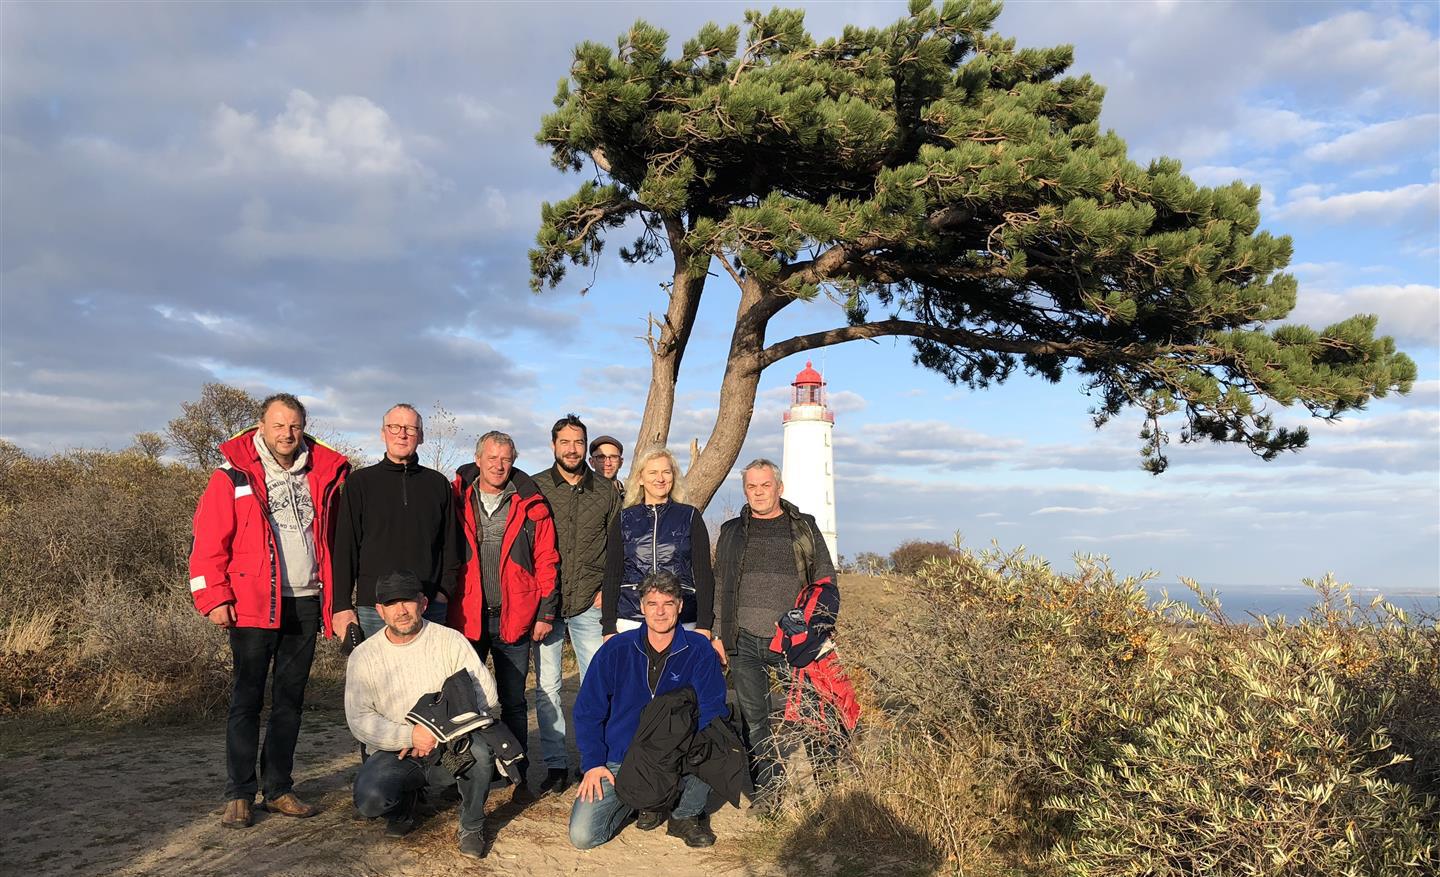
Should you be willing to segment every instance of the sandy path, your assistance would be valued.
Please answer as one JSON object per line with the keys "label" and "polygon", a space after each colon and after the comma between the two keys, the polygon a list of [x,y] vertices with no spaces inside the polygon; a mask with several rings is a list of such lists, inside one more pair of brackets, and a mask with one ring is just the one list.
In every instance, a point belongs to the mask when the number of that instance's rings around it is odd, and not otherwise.
{"label": "sandy path", "polygon": [[0,760],[0,846],[4,851],[5,875],[184,875],[402,875],[406,877],[468,873],[515,875],[591,874],[766,875],[783,873],[770,865],[749,862],[742,834],[765,831],[764,824],[726,805],[712,819],[719,842],[712,850],[694,851],[660,829],[646,834],[629,825],[616,839],[596,850],[580,852],[569,846],[566,825],[573,792],[524,805],[512,801],[510,790],[496,787],[487,803],[487,828],[495,842],[488,859],[476,863],[455,852],[456,803],[444,803],[408,837],[398,841],[382,837],[383,821],[369,822],[356,816],[349,794],[359,761],[341,711],[316,706],[307,710],[297,753],[297,792],[323,809],[317,817],[300,820],[257,811],[255,827],[242,831],[221,829],[219,796],[223,785],[224,723],[164,732],[169,738],[159,747],[146,737],[129,735]]}

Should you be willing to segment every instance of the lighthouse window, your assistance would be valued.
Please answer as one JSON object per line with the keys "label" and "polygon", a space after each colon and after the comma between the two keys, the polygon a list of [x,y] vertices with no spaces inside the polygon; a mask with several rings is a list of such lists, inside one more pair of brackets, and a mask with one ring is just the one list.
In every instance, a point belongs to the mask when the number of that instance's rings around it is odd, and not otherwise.
{"label": "lighthouse window", "polygon": [[831,443],[831,436],[827,431],[824,435],[824,445],[828,447]]}

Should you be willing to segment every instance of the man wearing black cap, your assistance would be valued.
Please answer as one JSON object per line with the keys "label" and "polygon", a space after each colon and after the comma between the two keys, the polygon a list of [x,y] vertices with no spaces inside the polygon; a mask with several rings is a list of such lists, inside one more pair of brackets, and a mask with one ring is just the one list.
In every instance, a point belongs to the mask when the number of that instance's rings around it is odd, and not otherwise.
{"label": "man wearing black cap", "polygon": [[606,478],[613,480],[619,493],[624,494],[624,485],[619,475],[623,462],[623,445],[613,437],[602,434],[589,443],[590,463],[594,470]]}
{"label": "man wearing black cap", "polygon": [[368,637],[352,652],[346,667],[345,712],[351,734],[367,748],[369,753],[354,782],[354,800],[357,810],[366,818],[387,817],[386,835],[399,838],[415,827],[414,807],[427,786],[457,782],[462,800],[459,818],[459,852],[473,858],[483,858],[489,850],[484,831],[484,807],[491,775],[491,752],[479,733],[470,734],[470,751],[477,763],[461,776],[452,778],[436,761],[437,738],[423,725],[406,721],[406,716],[422,696],[442,690],[447,679],[458,671],[466,670],[476,685],[476,702],[493,715],[499,715],[499,700],[494,679],[470,643],[460,632],[424,619],[427,602],[420,579],[410,571],[398,571],[380,577],[375,584],[375,608],[384,624],[381,634]]}

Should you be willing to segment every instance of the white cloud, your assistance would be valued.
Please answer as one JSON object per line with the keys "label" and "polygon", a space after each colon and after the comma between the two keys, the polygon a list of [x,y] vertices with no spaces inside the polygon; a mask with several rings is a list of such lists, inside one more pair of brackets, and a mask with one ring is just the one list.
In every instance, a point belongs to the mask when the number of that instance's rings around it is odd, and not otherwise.
{"label": "white cloud", "polygon": [[1375,102],[1381,95],[1402,94],[1427,99],[1431,107],[1440,88],[1440,65],[1436,64],[1437,40],[1428,30],[1397,17],[1386,17],[1359,10],[1343,12],[1333,17],[1285,34],[1266,50],[1266,65],[1275,74],[1287,73],[1315,78],[1334,83],[1339,97],[1349,96],[1361,103]]}
{"label": "white cloud", "polygon": [[1378,332],[1395,336],[1403,345],[1440,346],[1440,287],[1418,284],[1399,285],[1368,285],[1356,286],[1337,293],[1302,289],[1295,309],[1285,320],[1322,328],[1359,313],[1372,313],[1379,316]]}
{"label": "white cloud", "polygon": [[449,103],[456,109],[462,119],[475,126],[483,128],[488,126],[499,118],[499,114],[495,107],[487,102],[466,94],[456,94],[449,99]]}
{"label": "white cloud", "polygon": [[1424,114],[1370,125],[1345,134],[1333,140],[1312,146],[1305,151],[1305,156],[1311,160],[1327,162],[1374,161],[1392,154],[1417,147],[1429,147],[1431,153],[1440,135],[1440,114]]}
{"label": "white cloud", "polygon": [[1326,129],[1325,123],[1305,117],[1292,110],[1261,106],[1245,108],[1238,120],[1238,129],[1248,143],[1267,149],[1283,145],[1288,146],[1308,140]]}
{"label": "white cloud", "polygon": [[386,111],[363,96],[342,95],[325,104],[302,89],[289,92],[284,110],[267,123],[256,114],[237,111],[223,102],[215,113],[209,134],[222,154],[217,170],[224,172],[239,170],[262,171],[278,166],[324,177],[404,177],[424,175],[425,167],[408,154],[403,140]]}
{"label": "white cloud", "polygon": [[1352,192],[1325,197],[1318,194],[1318,186],[1301,186],[1291,193],[1293,199],[1279,207],[1279,214],[1287,218],[1310,219],[1327,222],[1342,222],[1361,220],[1390,224],[1398,223],[1422,211],[1433,216],[1440,207],[1440,184],[1433,183],[1416,183],[1390,190]]}
{"label": "white cloud", "polygon": [[1111,513],[1115,510],[1099,506],[1082,507],[1070,506],[1047,506],[1030,513],[1034,515],[1065,514],[1084,514],[1089,515]]}

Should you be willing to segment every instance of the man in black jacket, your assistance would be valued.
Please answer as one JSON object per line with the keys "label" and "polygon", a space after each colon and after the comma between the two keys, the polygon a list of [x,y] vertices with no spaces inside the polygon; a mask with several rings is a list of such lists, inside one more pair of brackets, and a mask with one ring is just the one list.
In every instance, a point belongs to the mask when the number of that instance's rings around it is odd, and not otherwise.
{"label": "man in black jacket", "polygon": [[566,727],[560,701],[562,648],[568,630],[582,682],[592,657],[602,644],[600,594],[606,561],[607,535],[620,510],[620,495],[607,480],[585,464],[587,427],[575,414],[568,414],[556,422],[551,430],[554,465],[533,478],[552,510],[561,562],[560,571],[561,612],[551,632],[535,646],[537,670],[536,710],[547,774],[541,786],[542,793],[563,793],[570,784],[570,773],[565,741]]}
{"label": "man in black jacket", "polygon": [[779,468],[769,460],[757,459],[743,468],[742,482],[747,501],[739,516],[722,524],[716,551],[716,599],[721,658],[728,662],[746,738],[755,764],[755,785],[762,796],[774,790],[782,770],[772,735],[770,672],[786,677],[790,674],[784,656],[769,649],[778,618],[794,607],[799,592],[812,583],[833,580],[834,572],[827,545],[813,518],[781,498],[783,487]]}
{"label": "man in black jacket", "polygon": [[375,609],[375,585],[377,578],[398,569],[412,570],[420,579],[428,603],[424,619],[442,625],[446,622],[448,601],[459,566],[457,518],[453,510],[453,492],[445,476],[418,463],[417,449],[423,442],[423,418],[413,406],[399,402],[385,413],[380,434],[386,450],[380,462],[354,472],[342,490],[332,557],[334,613],[333,628],[341,632],[356,619],[368,637],[380,631],[384,625]]}

